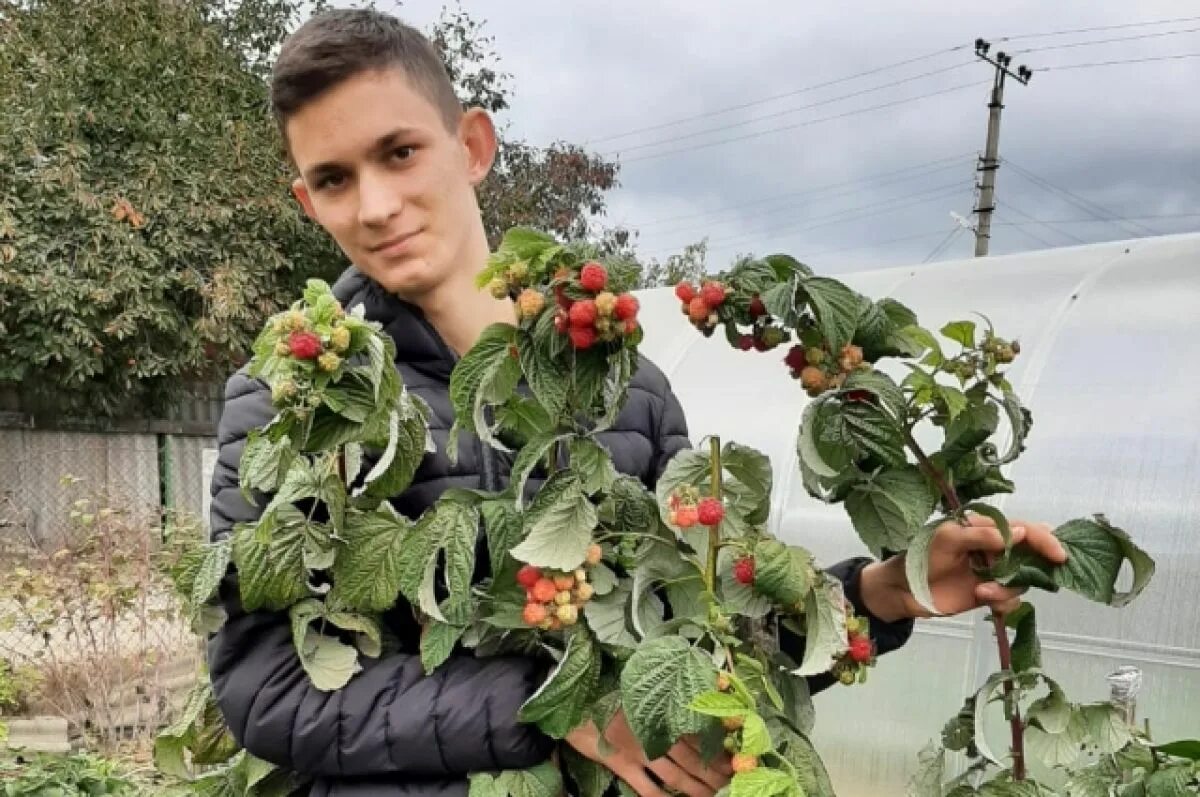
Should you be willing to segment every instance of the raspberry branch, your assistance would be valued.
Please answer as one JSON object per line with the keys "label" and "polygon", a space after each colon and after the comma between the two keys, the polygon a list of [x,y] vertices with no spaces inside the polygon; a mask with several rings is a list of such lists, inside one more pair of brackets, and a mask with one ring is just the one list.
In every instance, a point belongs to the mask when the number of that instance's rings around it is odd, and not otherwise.
{"label": "raspberry branch", "polygon": [[[719,524],[708,525],[708,556],[706,562],[706,572],[705,576],[706,586],[710,595],[715,595],[715,587],[717,580],[717,561],[720,544]],[[721,445],[720,438],[715,436],[710,439],[711,497],[719,503],[722,499],[722,478]]]}

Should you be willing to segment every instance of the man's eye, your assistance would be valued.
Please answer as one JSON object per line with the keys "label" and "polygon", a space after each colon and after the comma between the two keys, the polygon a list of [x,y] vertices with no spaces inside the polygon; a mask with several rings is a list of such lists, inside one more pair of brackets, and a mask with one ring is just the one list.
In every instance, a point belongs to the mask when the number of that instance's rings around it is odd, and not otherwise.
{"label": "man's eye", "polygon": [[416,148],[409,146],[404,146],[394,149],[392,155],[398,160],[408,160],[414,153]]}
{"label": "man's eye", "polygon": [[337,188],[343,183],[345,179],[343,175],[328,175],[318,180],[317,186],[318,190]]}

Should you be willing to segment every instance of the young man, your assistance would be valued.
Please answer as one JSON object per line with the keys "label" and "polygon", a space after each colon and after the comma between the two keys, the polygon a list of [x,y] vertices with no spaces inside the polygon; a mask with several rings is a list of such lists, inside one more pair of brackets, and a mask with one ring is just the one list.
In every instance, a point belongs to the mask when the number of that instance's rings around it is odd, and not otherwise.
{"label": "young man", "polygon": [[[473,279],[489,254],[475,191],[493,163],[497,135],[485,111],[462,109],[434,49],[421,34],[381,12],[343,9],[312,18],[285,43],[273,72],[272,104],[298,174],[292,189],[308,215],[331,234],[353,264],[334,287],[346,307],[362,305],[368,319],[380,322],[397,345],[396,366],[408,388],[430,403],[436,452],[426,456],[412,486],[392,501],[400,512],[415,518],[451,486],[497,489],[506,481],[512,459],[465,437],[455,466],[443,455],[452,418],[447,386],[455,362],[493,322],[516,322],[513,305],[474,288]],[[258,757],[316,777],[313,796],[399,797],[403,795],[465,795],[470,772],[528,767],[545,760],[552,746],[535,728],[517,722],[517,709],[536,689],[544,664],[522,658],[454,656],[430,677],[423,674],[418,653],[418,632],[405,601],[386,618],[404,650],[380,660],[363,660],[364,670],[335,694],[313,689],[297,659],[286,614],[242,611],[233,575],[221,589],[229,619],[209,643],[210,672],[219,705],[238,742]],[[620,470],[653,485],[672,455],[690,445],[681,408],[661,371],[643,357],[625,411],[602,439]],[[620,715],[605,732],[614,750],[600,754],[598,730],[589,723],[567,736],[569,745],[607,766],[643,797],[664,797],[668,788],[693,797],[710,797],[729,780],[727,760],[705,764],[689,741],[680,742],[663,758],[648,762]],[[236,471],[247,433],[273,417],[268,389],[241,372],[229,380],[219,433],[220,455],[212,486],[212,533],[218,539],[262,511],[242,499]],[[987,605],[1010,610],[1019,599],[1014,592],[978,582],[967,562],[971,551],[1001,551],[1000,535],[989,521],[977,519],[966,529],[950,523],[934,538],[931,577],[936,604],[948,615]],[[857,610],[869,617],[878,648],[883,653],[903,645],[922,611],[907,588],[901,558],[880,563],[858,558],[833,567]],[[1044,525],[1023,524],[1014,534],[1058,561],[1064,554]],[[830,681],[817,678],[814,691]]]}

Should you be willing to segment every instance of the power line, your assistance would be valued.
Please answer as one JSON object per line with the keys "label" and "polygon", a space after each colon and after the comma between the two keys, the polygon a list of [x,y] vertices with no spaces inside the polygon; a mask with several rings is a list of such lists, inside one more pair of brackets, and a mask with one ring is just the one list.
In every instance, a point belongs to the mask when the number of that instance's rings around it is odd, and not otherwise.
{"label": "power line", "polygon": [[1011,35],[1012,36],[997,37],[995,41],[1010,41],[1022,39],[1050,37],[1060,35],[1078,34],[1139,27],[1147,27],[1156,25],[1189,22],[1200,20],[1200,16],[1178,18],[1100,26],[1035,33]]}
{"label": "power line", "polygon": [[[669,222],[710,216],[780,200],[818,195],[829,189],[873,181],[877,178],[887,177],[908,172],[917,172],[916,174],[908,175],[884,182],[875,182],[876,185],[900,182],[943,170],[957,165],[968,156],[973,156],[974,152],[966,152],[961,154],[891,171],[871,174],[863,177],[817,187],[798,192],[792,192],[721,207],[711,210],[656,219],[640,223],[638,229]],[[927,167],[945,164],[938,168],[924,171]]]}
{"label": "power line", "polygon": [[1113,60],[1096,62],[1039,67],[1035,71],[1041,72],[1054,71],[1099,67],[1114,65],[1135,64],[1159,61],[1168,61],[1200,57],[1200,52],[1151,57],[1131,59]]}
{"label": "power line", "polygon": [[673,120],[595,139],[585,143],[595,144],[634,135],[640,133],[649,132],[693,121],[748,108],[850,81],[896,68],[930,59],[966,49],[969,45],[958,45],[874,68],[839,78],[803,87],[787,92],[744,103]]}
{"label": "power line", "polygon": [[[1050,242],[1039,235],[1031,231],[1023,228],[1027,225],[1019,224],[1017,225],[1013,225],[1018,232],[1040,243],[1047,248],[1056,248],[1057,245]],[[996,222],[995,225],[1005,224],[1002,222]]]}
{"label": "power line", "polygon": [[[1014,210],[1030,220],[1031,223],[1055,225],[1068,224],[1087,224],[1110,223],[1105,219],[1063,219],[1045,220],[1037,219],[1009,205],[1004,205],[1010,210]],[[1200,212],[1195,213],[1162,214],[1131,216],[1123,216],[1116,220],[1122,221],[1159,220],[1194,218],[1200,218]],[[1026,222],[1005,222],[1004,224],[1013,225],[1022,224]],[[1084,240],[1079,243],[1086,243]]]}
{"label": "power line", "polygon": [[948,249],[951,244],[961,235],[965,228],[956,224],[950,231],[945,238],[934,247],[922,262],[929,263]]}
{"label": "power line", "polygon": [[806,253],[802,259],[803,260],[823,255],[871,248],[885,246],[890,244],[926,238],[936,235],[942,235],[944,232],[943,228],[929,232],[903,236],[881,241],[855,246],[823,250],[811,253]]}
{"label": "power line", "polygon": [[[1010,160],[1006,159],[1006,163],[1025,178],[1049,190],[1057,192],[1087,212],[1110,221],[1119,226],[1125,224],[1119,220],[1119,216],[1111,211],[1066,189],[1056,185],[1032,173]],[[1161,233],[1134,221],[1131,226],[1139,228],[1147,234],[1156,235]],[[1125,225],[1126,231],[1132,232],[1137,236],[1138,232]]]}
{"label": "power line", "polygon": [[619,155],[655,147],[665,144],[674,144],[679,142],[754,124],[823,106],[832,104],[855,97],[879,91],[959,69],[972,64],[972,60],[900,79],[892,82],[870,87],[846,94],[738,122],[712,127],[697,131],[602,153],[605,156]]}
{"label": "power line", "polygon": [[912,97],[849,111],[838,114],[784,126],[682,148],[668,150],[623,161],[625,165],[727,144],[800,128],[896,106],[969,88],[974,88],[984,85],[987,81],[974,81],[969,83],[962,84]]}
{"label": "power line", "polygon": [[997,203],[1002,205],[1005,209],[1013,212],[1029,220],[1034,223],[1040,224],[1053,231],[1080,244],[1087,243],[1083,240],[1068,232],[1059,230],[1051,226],[1055,222],[1042,221],[1030,215],[1019,208],[1007,203]]}
{"label": "power line", "polygon": [[1066,49],[1154,38],[1199,32],[1200,27],[1135,35],[1131,36],[1078,42],[1072,42],[1041,46],[1013,51],[1013,55],[1061,49]]}

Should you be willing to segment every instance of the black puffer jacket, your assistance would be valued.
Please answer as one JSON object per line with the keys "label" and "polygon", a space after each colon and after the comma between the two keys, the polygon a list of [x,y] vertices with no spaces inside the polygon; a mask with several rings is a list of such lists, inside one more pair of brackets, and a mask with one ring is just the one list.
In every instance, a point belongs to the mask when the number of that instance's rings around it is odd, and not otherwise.
{"label": "black puffer jacket", "polygon": [[[292,770],[316,776],[312,797],[464,797],[470,772],[528,767],[545,760],[551,745],[536,729],[516,722],[518,707],[537,689],[541,666],[521,657],[478,659],[466,654],[454,656],[429,677],[422,674],[416,629],[405,601],[384,619],[404,644],[403,651],[378,660],[362,659],[363,669],[344,689],[328,694],[311,687],[295,653],[287,613],[242,611],[233,574],[221,587],[228,620],[209,642],[208,661],[216,698],[237,741],[252,754]],[[499,490],[508,478],[512,456],[484,447],[474,436],[461,439],[457,465],[443,454],[453,417],[447,389],[456,358],[416,307],[390,296],[352,268],[333,287],[346,308],[363,304],[367,319],[380,322],[397,346],[396,366],[407,388],[425,400],[432,409],[431,428],[438,453],[426,455],[410,487],[392,500],[398,511],[415,519],[450,486]],[[621,472],[636,476],[652,487],[671,456],[690,445],[682,409],[661,371],[643,357],[630,390],[628,402],[613,428],[599,437]],[[267,387],[239,371],[227,383],[225,409],[219,425],[219,458],[212,482],[211,527],[214,540],[229,535],[236,523],[256,520],[262,509],[246,502],[238,488],[237,467],[249,431],[266,424],[274,414]],[[887,625],[875,620],[871,625],[881,652],[901,646],[911,631],[911,623]],[[858,596],[858,574],[866,560],[843,561],[832,570],[845,584],[848,597],[865,614]],[[828,677],[811,680],[813,690],[829,685]]]}

